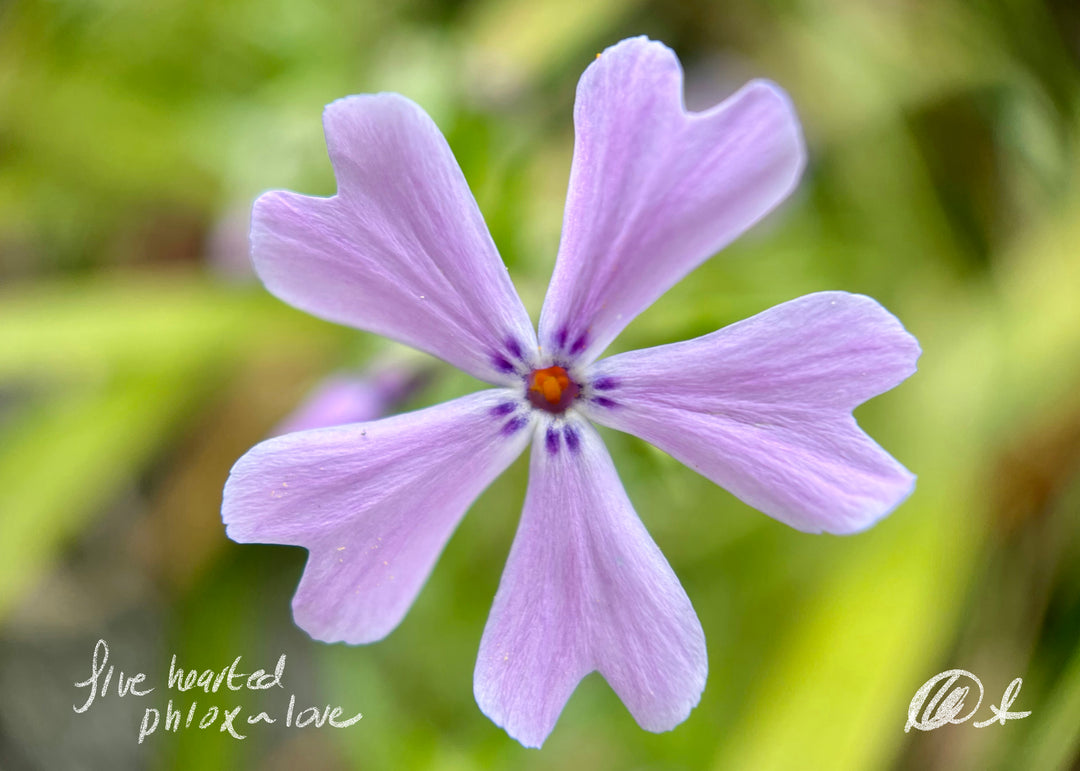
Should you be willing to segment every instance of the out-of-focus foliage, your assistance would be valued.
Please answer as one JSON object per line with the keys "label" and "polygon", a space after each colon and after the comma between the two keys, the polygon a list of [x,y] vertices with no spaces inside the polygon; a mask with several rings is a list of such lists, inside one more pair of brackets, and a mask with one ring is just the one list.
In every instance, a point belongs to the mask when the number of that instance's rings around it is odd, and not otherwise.
{"label": "out-of-focus foliage", "polygon": [[[294,3],[283,0],[13,0],[0,6],[0,766],[7,768],[360,768],[1069,769],[1080,754],[1080,15],[1068,0],[893,2],[794,0],[669,3],[609,0],[416,0]],[[871,532],[847,538],[812,537],[783,528],[635,438],[606,434],[631,498],[695,602],[709,642],[711,676],[700,707],[672,734],[641,732],[598,675],[585,679],[542,752],[524,751],[477,710],[470,685],[476,650],[523,500],[526,468],[520,461],[475,504],[404,623],[384,641],[364,648],[314,643],[290,623],[288,603],[305,557],[299,549],[232,545],[219,523],[220,490],[232,461],[276,424],[325,373],[362,365],[383,343],[294,312],[266,295],[246,267],[246,217],[252,198],[268,187],[332,193],[319,119],[323,104],[348,93],[399,90],[425,106],[446,133],[531,312],[537,313],[555,253],[572,148],[571,115],[576,78],[598,50],[632,33],[665,40],[683,59],[691,108],[712,105],[750,77],[771,77],[790,92],[805,125],[811,161],[800,190],[779,212],[663,297],[617,341],[622,350],[696,336],[808,291],[838,289],[871,294],[896,313],[924,346],[918,375],[857,412],[866,429],[920,477],[914,497]],[[106,699],[85,716],[71,712],[97,638],[108,638],[120,666],[162,681],[173,653],[190,667],[220,668],[239,655],[261,667],[289,654],[288,687],[309,704],[340,704],[366,717],[341,731],[262,727],[241,743],[213,730],[158,734],[136,746],[139,706]],[[978,673],[993,704],[1013,677],[1025,677],[1017,705],[1033,716],[1001,726],[903,733],[909,699],[927,678],[956,666]],[[411,407],[474,389],[469,379],[444,368]]]}

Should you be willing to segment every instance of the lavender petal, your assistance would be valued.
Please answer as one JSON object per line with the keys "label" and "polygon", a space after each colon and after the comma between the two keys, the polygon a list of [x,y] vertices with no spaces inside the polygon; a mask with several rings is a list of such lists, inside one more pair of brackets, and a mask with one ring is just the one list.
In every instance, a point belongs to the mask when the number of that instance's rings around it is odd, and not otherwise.
{"label": "lavender petal", "polygon": [[634,37],[605,50],[585,71],[578,86],[575,110],[575,149],[558,259],[540,318],[540,339],[545,351],[568,354],[580,363],[593,362],[630,321],[688,273],[763,217],[791,192],[801,173],[805,157],[800,128],[788,98],[775,84],[753,81],[727,100],[705,112],[689,113],[682,104],[682,70],[673,52],[661,43]]}
{"label": "lavender petal", "polygon": [[339,186],[332,198],[314,198],[283,191],[266,193],[255,202],[251,232],[252,256],[257,273],[270,291],[283,300],[316,316],[386,336],[433,354],[488,382],[508,385],[516,381],[515,375],[492,364],[509,338],[535,349],[535,335],[529,318],[511,282],[465,180],[441,132],[419,106],[398,94],[350,96],[330,104],[323,115],[327,144]]}
{"label": "lavender petal", "polygon": [[222,514],[229,538],[242,543],[267,543],[305,546],[311,553],[293,604],[295,622],[315,639],[364,644],[383,638],[401,621],[431,571],[439,554],[471,503],[525,448],[531,432],[522,430],[512,437],[502,434],[502,421],[490,412],[509,397],[505,390],[488,390],[422,410],[371,422],[297,432],[262,442],[237,461],[225,486]]}
{"label": "lavender petal", "polygon": [[698,702],[706,681],[707,659],[703,632],[692,606],[674,573],[635,513],[598,433],[580,418],[567,427],[567,439],[572,431],[578,451],[550,453],[540,438],[533,444],[529,485],[522,517],[481,642],[473,686],[480,709],[524,746],[539,747],[549,735],[577,683],[590,671],[599,670],[643,728],[656,732],[669,730],[684,720]]}
{"label": "lavender petal", "polygon": [[859,429],[850,411],[858,404],[899,384],[915,371],[920,346],[897,319],[871,298],[840,292],[825,292],[802,297],[695,340],[617,355],[594,364],[591,378],[617,377],[617,408],[609,409],[589,402],[583,407],[592,420],[645,439],[767,514],[799,530],[843,534],[866,529],[898,506],[913,490],[914,476]]}

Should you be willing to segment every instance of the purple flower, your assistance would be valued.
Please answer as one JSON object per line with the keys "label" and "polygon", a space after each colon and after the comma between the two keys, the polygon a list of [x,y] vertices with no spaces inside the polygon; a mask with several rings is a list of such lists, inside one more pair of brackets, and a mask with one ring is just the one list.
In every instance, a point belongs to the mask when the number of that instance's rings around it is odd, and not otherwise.
{"label": "purple flower", "polygon": [[856,426],[851,410],[913,374],[920,347],[895,318],[868,297],[838,292],[807,295],[700,338],[596,360],[624,327],[677,281],[764,216],[794,188],[805,161],[799,125],[787,97],[773,84],[754,81],[722,104],[699,114],[684,110],[680,64],[666,46],[638,37],[611,47],[586,69],[577,90],[576,143],[560,250],[536,335],[448,145],[428,116],[412,102],[393,93],[347,97],[324,111],[326,138],[340,189],[329,200],[271,191],[255,203],[251,241],[257,272],[273,294],[317,316],[395,338],[444,359],[495,387],[444,404],[373,422],[303,432],[267,440],[238,460],[224,491],[223,517],[235,541],[302,545],[311,555],[293,603],[295,622],[318,640],[366,643],[383,638],[401,621],[468,506],[532,441],[530,479],[521,520],[481,642],[475,673],[475,695],[482,711],[525,746],[541,746],[580,679],[598,669],[644,729],[664,732],[684,720],[699,700],[708,672],[703,632],[689,599],[632,507],[593,422],[642,437],[769,515],[805,532],[850,533],[867,528],[897,506],[913,489],[914,477]]}
{"label": "purple flower", "polygon": [[300,405],[270,432],[274,436],[299,431],[357,422],[374,420],[387,414],[421,385],[426,376],[403,365],[383,364],[361,373],[340,373],[329,376],[320,382]]}

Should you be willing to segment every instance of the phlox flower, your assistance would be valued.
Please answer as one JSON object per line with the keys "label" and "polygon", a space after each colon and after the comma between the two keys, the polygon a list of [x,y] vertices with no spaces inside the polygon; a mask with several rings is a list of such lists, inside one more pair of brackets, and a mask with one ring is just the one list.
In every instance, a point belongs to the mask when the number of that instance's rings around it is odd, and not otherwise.
{"label": "phlox flower", "polygon": [[920,347],[895,318],[871,298],[842,292],[812,293],[697,339],[599,358],[622,328],[679,280],[773,209],[797,185],[805,155],[799,124],[787,96],[771,83],[755,81],[707,112],[688,112],[683,105],[681,68],[672,50],[639,37],[610,47],[588,66],[576,90],[574,152],[561,243],[536,332],[508,276],[459,167],[438,128],[416,104],[394,93],[346,97],[326,107],[323,124],[339,191],[328,199],[277,191],[261,196],[254,207],[250,242],[256,271],[272,294],[316,316],[393,338],[434,355],[492,385],[476,394],[386,419],[288,434],[259,443],[236,463],[224,491],[223,518],[234,541],[302,545],[311,553],[292,605],[296,623],[318,640],[368,643],[383,638],[401,621],[470,503],[531,443],[530,477],[521,518],[480,644],[473,681],[481,710],[525,746],[541,746],[580,679],[598,670],[644,729],[663,732],[682,722],[698,702],[706,681],[707,659],[703,630],[683,588],[632,507],[594,423],[639,436],[779,521],[806,532],[852,533],[873,525],[911,493],[915,477],[857,427],[852,408],[912,375]]}
{"label": "phlox flower", "polygon": [[331,375],[320,381],[296,409],[282,420],[270,433],[274,436],[299,431],[377,419],[386,415],[413,393],[426,380],[426,374],[402,363],[386,363],[374,365],[363,372],[342,372]]}

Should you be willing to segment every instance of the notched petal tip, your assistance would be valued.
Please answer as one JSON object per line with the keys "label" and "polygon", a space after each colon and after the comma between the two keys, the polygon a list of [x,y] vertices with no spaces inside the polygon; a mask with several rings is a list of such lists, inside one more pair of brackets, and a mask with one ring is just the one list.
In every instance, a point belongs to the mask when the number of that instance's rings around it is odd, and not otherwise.
{"label": "notched petal tip", "polygon": [[[315,641],[329,644],[364,645],[378,642],[384,639],[400,625],[409,608],[405,607],[398,612],[388,614],[368,620],[363,626],[347,627],[321,616],[309,598],[304,598],[299,591],[292,597],[291,610],[294,624]],[[315,555],[308,549],[308,558],[305,568],[305,573],[315,561]]]}
{"label": "notched petal tip", "polygon": [[897,357],[907,365],[906,369],[902,366],[896,368],[895,382],[890,386],[882,387],[879,394],[889,390],[917,372],[917,363],[923,352],[918,339],[906,328],[901,320],[874,298],[867,295],[840,291],[830,291],[817,293],[806,297],[822,296],[846,307],[858,309],[863,317],[857,320],[861,323],[879,325],[882,331],[882,339],[887,338]]}
{"label": "notched petal tip", "polygon": [[729,109],[746,109],[746,104],[754,104],[758,112],[758,119],[761,123],[759,135],[769,135],[771,149],[777,169],[782,170],[781,178],[786,180],[786,187],[780,183],[779,201],[785,198],[795,189],[806,167],[807,155],[805,136],[792,99],[786,91],[771,80],[759,78],[748,82],[734,94],[712,108],[703,111],[688,113],[692,120],[707,119],[710,115]]}
{"label": "notched petal tip", "polygon": [[580,365],[593,362],[624,327],[676,282],[768,214],[794,190],[806,164],[806,151],[801,127],[788,95],[769,81],[754,81],[721,103],[700,113],[685,109],[682,68],[672,49],[645,38],[632,38],[610,48],[589,66],[579,83],[575,108],[575,150],[558,258],[540,317],[540,339],[550,346],[566,328],[572,339],[588,328],[588,344],[573,357]]}
{"label": "notched petal tip", "polygon": [[[394,92],[349,95],[330,102],[323,109],[322,120],[327,151],[333,167],[337,184],[337,196],[346,193],[352,188],[365,188],[373,184],[386,184],[377,168],[372,165],[369,157],[373,152],[384,157],[400,152],[400,148],[387,141],[388,137],[405,138],[409,151],[418,154],[431,151],[421,145],[408,145],[410,137],[421,138],[424,142],[438,146],[449,155],[450,151],[440,130],[425,110],[418,104],[404,95]],[[416,157],[413,161],[422,161],[423,157]]]}
{"label": "notched petal tip", "polygon": [[606,48],[587,66],[578,83],[574,114],[579,117],[579,110],[586,101],[592,89],[596,87],[598,79],[605,79],[609,84],[620,87],[629,82],[638,81],[649,83],[663,82],[681,92],[682,68],[677,56],[667,45],[644,36],[625,39]]}
{"label": "notched petal tip", "polygon": [[805,519],[799,518],[778,519],[795,530],[812,535],[852,536],[865,532],[883,521],[902,505],[914,492],[918,477],[886,453],[882,447],[871,440],[880,452],[892,460],[891,479],[881,481],[872,498],[867,498],[862,506],[850,501],[846,504],[843,511],[834,511],[830,517],[820,516]]}
{"label": "notched petal tip", "polygon": [[555,727],[563,708],[581,679],[595,670],[607,681],[641,727],[654,733],[669,730],[683,722],[702,697],[708,666],[703,630],[690,602],[673,571],[637,517],[599,435],[585,420],[568,418],[580,445],[578,453],[548,452],[542,439],[533,444],[529,484],[522,516],[480,646],[474,678],[474,691],[480,710],[525,746],[539,747]]}
{"label": "notched petal tip", "polygon": [[[227,537],[237,543],[258,543],[275,544],[281,542],[265,539],[260,534],[259,524],[263,507],[251,505],[254,488],[258,488],[260,484],[254,481],[260,477],[260,465],[264,456],[268,451],[272,454],[277,437],[261,442],[250,449],[234,463],[224,486],[222,495],[221,514]],[[276,491],[267,485],[263,495],[255,496],[256,500],[263,498],[272,498]]]}
{"label": "notched petal tip", "polygon": [[870,529],[886,518],[909,498],[914,491],[918,477],[902,466],[898,465],[893,496],[878,501],[864,511],[857,514],[849,513],[844,520],[832,523],[823,528],[819,526],[812,530],[805,531],[817,534],[825,533],[837,536],[855,535]]}
{"label": "notched petal tip", "polygon": [[286,434],[258,444],[235,464],[225,488],[221,515],[233,540],[303,546],[310,553],[293,602],[295,623],[317,640],[358,644],[380,640],[398,625],[419,592],[451,534],[473,501],[526,447],[529,431],[507,439],[490,411],[506,401],[508,394],[502,390],[482,392],[429,408],[380,420]]}
{"label": "notched petal tip", "polygon": [[337,184],[335,196],[320,199],[277,190],[259,197],[253,212],[251,239],[254,269],[272,294],[293,306],[324,319],[385,336],[435,355],[486,382],[507,386],[516,381],[491,363],[509,335],[526,348],[536,347],[533,326],[509,278],[466,181],[442,133],[420,106],[397,93],[346,96],[326,106],[323,117],[327,148]]}
{"label": "notched petal tip", "polygon": [[895,387],[915,371],[920,346],[895,317],[870,297],[842,292],[823,292],[801,297],[695,340],[617,355],[595,365],[593,378],[617,378],[619,410],[587,409],[587,414],[599,423],[640,436],[725,488],[750,505],[799,530],[812,533],[848,534],[866,529],[895,509],[913,492],[915,476],[858,427],[851,411],[863,402]]}
{"label": "notched petal tip", "polygon": [[375,111],[381,120],[396,113],[418,117],[427,122],[431,122],[431,118],[421,106],[411,99],[397,92],[376,92],[378,93],[349,95],[337,99],[324,106],[322,117],[325,136],[328,146],[341,129],[347,131],[364,111]]}
{"label": "notched petal tip", "polygon": [[[669,58],[678,66],[678,58],[674,51],[661,41],[651,39],[645,34],[636,36],[625,38],[605,48],[603,52],[596,57],[596,61],[604,61],[605,56],[610,58],[616,56],[653,56]],[[595,65],[595,61],[590,66]]]}

